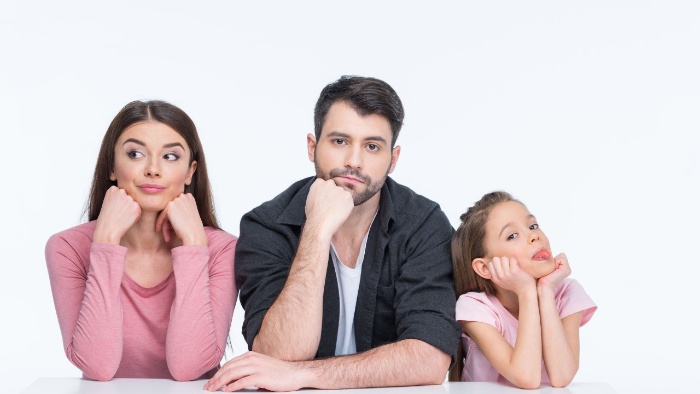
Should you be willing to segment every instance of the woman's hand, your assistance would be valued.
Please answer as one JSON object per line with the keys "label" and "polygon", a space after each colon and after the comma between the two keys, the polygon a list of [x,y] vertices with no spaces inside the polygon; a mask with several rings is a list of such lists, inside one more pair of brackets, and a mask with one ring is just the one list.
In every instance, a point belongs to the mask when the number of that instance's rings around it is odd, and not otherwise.
{"label": "woman's hand", "polygon": [[488,269],[491,275],[491,279],[499,286],[505,289],[513,292],[517,294],[522,294],[527,291],[535,288],[535,281],[533,277],[520,268],[517,259],[509,257],[496,257],[488,263]]}
{"label": "woman's hand", "polygon": [[571,274],[571,269],[566,256],[564,253],[560,253],[560,254],[554,257],[555,263],[555,268],[553,272],[540,278],[536,284],[540,287],[544,287],[552,290],[558,285],[567,277]]}
{"label": "woman's hand", "polygon": [[176,238],[175,245],[195,245],[208,246],[207,238],[200,215],[197,208],[196,202],[192,194],[186,193],[181,193],[180,195],[168,203],[165,208],[158,217],[156,223],[156,232],[162,231],[166,242],[170,242],[171,239]]}
{"label": "woman's hand", "polygon": [[103,243],[120,244],[121,239],[131,227],[141,217],[141,209],[138,203],[122,189],[112,185],[107,191],[97,220],[96,228],[93,234],[93,242]]}

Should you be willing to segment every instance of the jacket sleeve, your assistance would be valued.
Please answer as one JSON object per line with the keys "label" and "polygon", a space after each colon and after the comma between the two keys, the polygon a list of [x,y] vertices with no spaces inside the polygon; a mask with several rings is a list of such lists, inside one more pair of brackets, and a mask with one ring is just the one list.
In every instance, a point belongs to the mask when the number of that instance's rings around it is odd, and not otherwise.
{"label": "jacket sleeve", "polygon": [[395,279],[395,289],[396,327],[399,340],[411,338],[421,340],[434,346],[452,357],[454,364],[461,331],[455,319],[455,299],[450,244],[454,231],[444,213],[437,206],[429,211],[418,226],[408,242],[406,260],[402,263],[399,276]]}
{"label": "jacket sleeve", "polygon": [[[101,381],[110,380],[116,372],[121,362],[123,343],[122,324],[123,318],[120,297],[120,289],[127,250],[122,246],[69,240],[62,232],[51,237],[46,245],[45,254],[54,301],[66,355],[70,361],[82,371],[88,378]],[[81,248],[89,248],[88,261],[85,261],[85,252],[81,253]]]}
{"label": "jacket sleeve", "polygon": [[291,227],[270,223],[265,220],[254,210],[243,216],[240,225],[240,236],[236,251],[236,281],[240,291],[240,298],[241,304],[245,311],[242,333],[251,350],[253,342],[259,331],[264,317],[281,292],[288,276],[298,243],[298,236]]}
{"label": "jacket sleeve", "polygon": [[223,356],[236,300],[236,289],[234,277],[234,255],[237,238],[222,231],[215,231],[209,238],[209,246],[183,246],[174,248],[172,252],[175,281],[175,297],[171,309],[166,341],[166,359],[169,371],[175,380],[182,381],[194,380],[219,365]]}

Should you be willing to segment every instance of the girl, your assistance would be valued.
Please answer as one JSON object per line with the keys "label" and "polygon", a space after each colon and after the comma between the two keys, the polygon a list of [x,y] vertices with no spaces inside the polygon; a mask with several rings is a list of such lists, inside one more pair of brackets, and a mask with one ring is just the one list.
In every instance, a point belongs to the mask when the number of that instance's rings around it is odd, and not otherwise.
{"label": "girl", "polygon": [[54,301],[67,357],[88,379],[109,380],[116,377],[165,378],[187,380],[210,377],[217,370],[224,352],[236,297],[234,277],[234,252],[237,238],[219,229],[214,212],[204,154],[194,123],[181,109],[161,101],[134,102],[125,106],[114,118],[103,139],[94,174],[88,205],[89,222],[53,235],[46,244],[46,259]]}
{"label": "girl", "polygon": [[[570,383],[577,371],[579,362],[579,328],[591,318],[597,307],[575,280],[567,278],[571,272],[567,258],[563,253],[553,257],[548,239],[525,206],[505,192],[492,192],[484,196],[460,218],[462,222],[452,239],[452,253],[457,299],[456,318],[463,329],[463,343],[459,350],[458,362],[450,374],[450,380],[469,381],[507,381],[521,388],[538,388],[541,382],[548,382],[555,387],[563,387]],[[462,348],[466,353],[466,361],[462,357]]]}

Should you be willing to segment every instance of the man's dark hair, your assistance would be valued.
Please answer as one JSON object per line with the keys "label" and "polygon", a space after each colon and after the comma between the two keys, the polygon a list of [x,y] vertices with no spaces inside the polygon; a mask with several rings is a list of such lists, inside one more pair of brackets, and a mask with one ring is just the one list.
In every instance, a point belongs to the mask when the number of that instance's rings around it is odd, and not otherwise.
{"label": "man's dark hair", "polygon": [[315,135],[318,142],[321,135],[321,131],[328,112],[333,103],[340,101],[344,101],[356,110],[359,115],[364,116],[375,114],[382,116],[389,122],[392,132],[392,148],[394,147],[403,123],[404,111],[400,98],[391,86],[385,82],[375,78],[354,76],[343,76],[339,79],[327,85],[322,91],[316,104],[314,114]]}

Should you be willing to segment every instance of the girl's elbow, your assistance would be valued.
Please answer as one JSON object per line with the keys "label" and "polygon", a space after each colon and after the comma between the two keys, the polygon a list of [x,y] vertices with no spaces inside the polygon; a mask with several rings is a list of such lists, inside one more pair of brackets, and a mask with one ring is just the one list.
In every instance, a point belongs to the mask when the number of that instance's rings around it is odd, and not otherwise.
{"label": "girl's elbow", "polygon": [[540,379],[523,379],[515,382],[513,382],[516,386],[522,389],[527,389],[531,390],[538,389],[540,386]]}
{"label": "girl's elbow", "polygon": [[526,373],[519,376],[515,376],[511,381],[511,383],[518,387],[522,389],[536,389],[540,387],[541,381],[541,373],[536,374],[532,373]]}
{"label": "girl's elbow", "polygon": [[556,388],[560,388],[568,386],[572,381],[574,376],[574,374],[570,374],[569,376],[560,376],[550,377],[550,383],[552,387]]}

